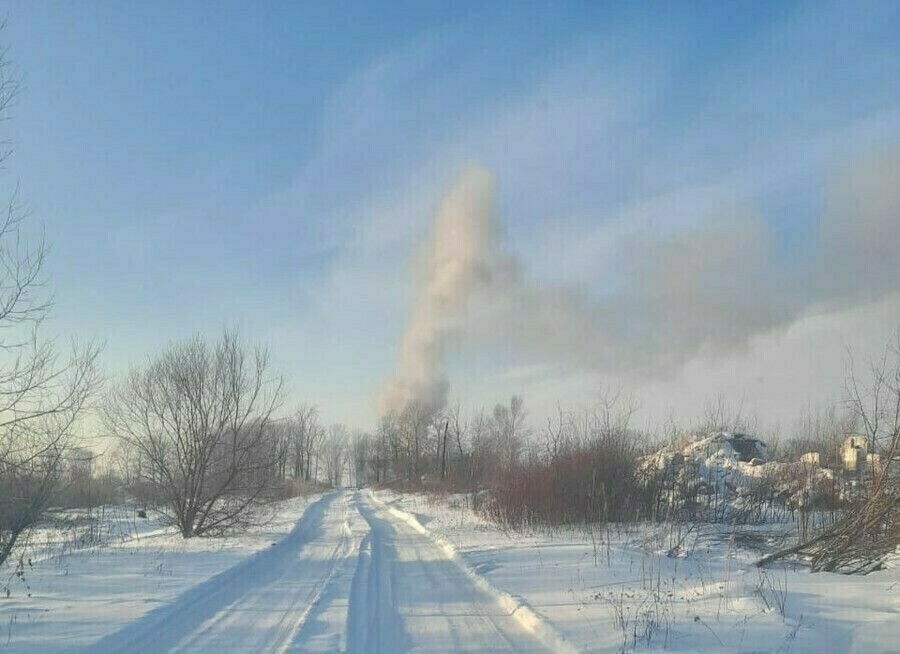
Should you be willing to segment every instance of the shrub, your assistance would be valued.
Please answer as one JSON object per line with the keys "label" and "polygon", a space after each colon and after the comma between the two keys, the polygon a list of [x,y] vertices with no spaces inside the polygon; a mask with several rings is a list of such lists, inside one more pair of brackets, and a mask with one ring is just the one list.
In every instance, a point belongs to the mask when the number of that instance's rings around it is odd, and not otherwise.
{"label": "shrub", "polygon": [[546,462],[536,461],[515,465],[502,475],[493,486],[488,501],[481,504],[481,512],[491,519],[514,528],[533,526],[557,526],[633,520],[637,515],[638,501],[637,486],[635,482],[635,450],[625,438],[599,438],[588,444],[576,446]]}

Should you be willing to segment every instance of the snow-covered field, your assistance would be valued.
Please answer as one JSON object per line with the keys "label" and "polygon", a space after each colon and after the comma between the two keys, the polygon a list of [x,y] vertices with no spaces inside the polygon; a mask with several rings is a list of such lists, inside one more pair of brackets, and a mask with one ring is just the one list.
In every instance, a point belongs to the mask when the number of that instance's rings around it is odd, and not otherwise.
{"label": "snow-covered field", "polygon": [[120,506],[108,507],[101,522],[95,509],[94,533],[88,533],[84,516],[75,511],[66,512],[64,525],[36,530],[32,535],[22,574],[17,576],[13,565],[2,568],[0,587],[4,598],[9,587],[9,597],[0,601],[0,652],[45,652],[68,651],[89,645],[99,638],[124,626],[154,608],[173,601],[182,592],[231,567],[255,552],[271,546],[290,532],[312,499],[297,498],[279,503],[271,520],[264,526],[239,537],[185,540],[171,527],[163,527],[157,520],[136,518],[132,509]]}
{"label": "snow-covered field", "polygon": [[170,531],[147,528],[142,536],[83,550],[70,549],[34,562],[26,570],[27,592],[18,592],[0,605],[0,620],[8,627],[0,651],[19,652],[79,651],[84,652],[400,652],[405,651],[436,652],[551,651],[515,617],[417,526],[396,515],[368,492],[329,492],[306,506],[303,501],[283,504],[273,525],[237,538],[182,540]]}
{"label": "snow-covered field", "polygon": [[[379,493],[379,498],[418,521],[436,539],[445,543],[469,568],[531,610],[579,652],[646,651],[695,652],[866,652],[900,652],[900,571],[897,567],[863,577],[823,573],[810,575],[801,565],[778,566],[762,572],[751,564],[760,557],[759,549],[777,528],[748,532],[734,540],[726,527],[712,525],[686,533],[666,528],[613,528],[595,534],[566,532],[524,535],[506,532],[470,512],[465,495],[437,499],[426,496]],[[680,542],[682,552],[677,558],[667,557],[667,551]]]}
{"label": "snow-covered field", "polygon": [[[0,652],[208,652],[424,652],[497,651],[614,652],[623,651],[724,652],[894,652],[900,639],[900,568],[860,577],[808,573],[802,568],[774,568],[762,573],[750,565],[759,553],[749,549],[770,534],[747,533],[735,542],[722,527],[679,532],[642,527],[590,533],[514,534],[478,518],[467,507],[464,495],[441,498],[366,491],[347,491],[280,503],[273,522],[239,537],[185,540],[151,520],[139,521],[122,509],[108,509],[105,532],[91,534],[101,545],[78,548],[77,531],[35,533],[33,555],[20,577],[9,578],[10,598],[0,600]],[[681,544],[676,559],[665,555],[676,544]]]}

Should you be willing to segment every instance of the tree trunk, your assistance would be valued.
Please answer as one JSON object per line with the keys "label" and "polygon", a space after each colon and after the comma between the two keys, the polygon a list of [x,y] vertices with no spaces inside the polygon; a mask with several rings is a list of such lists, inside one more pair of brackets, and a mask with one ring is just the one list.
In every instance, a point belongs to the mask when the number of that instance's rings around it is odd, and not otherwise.
{"label": "tree trunk", "polygon": [[445,423],[445,427],[443,435],[442,447],[441,462],[441,477],[442,481],[445,480],[446,474],[447,452],[447,441],[449,425],[449,419]]}

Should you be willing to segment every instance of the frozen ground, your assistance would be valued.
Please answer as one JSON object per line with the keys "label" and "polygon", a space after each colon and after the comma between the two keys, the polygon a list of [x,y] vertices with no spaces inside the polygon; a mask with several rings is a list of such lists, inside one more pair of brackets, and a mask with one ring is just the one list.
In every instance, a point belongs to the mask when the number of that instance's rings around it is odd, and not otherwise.
{"label": "frozen ground", "polygon": [[[772,569],[762,575],[749,564],[757,556],[715,531],[683,533],[637,529],[588,534],[510,535],[472,515],[462,497],[439,500],[364,491],[347,491],[283,503],[273,524],[241,537],[184,540],[150,521],[107,531],[106,544],[78,550],[76,538],[54,546],[51,532],[43,533],[43,554],[26,566],[24,580],[10,579],[11,597],[0,601],[0,652],[378,652],[621,651],[726,652],[890,652],[900,639],[900,570],[895,569],[861,578],[808,573],[801,569]],[[682,545],[677,559],[664,555],[675,544]],[[109,523],[129,521],[125,513]]]}
{"label": "frozen ground", "polygon": [[255,552],[269,547],[290,532],[307,507],[308,499],[298,498],[279,503],[277,512],[268,524],[240,537],[183,540],[172,527],[164,527],[155,519],[144,520],[134,517],[134,510],[119,506],[107,508],[101,518],[95,509],[92,533],[85,515],[70,510],[53,528],[40,529],[33,534],[21,578],[9,564],[0,570],[0,652],[49,652],[72,651],[124,626],[154,608],[173,601],[182,592],[233,566]]}
{"label": "frozen ground", "polygon": [[[723,529],[710,526],[692,532],[652,528],[611,529],[594,535],[568,532],[527,535],[507,533],[472,514],[463,495],[438,500],[424,496],[380,493],[379,498],[417,520],[438,540],[444,542],[470,568],[532,610],[577,650],[595,652],[642,651],[699,652],[846,652],[867,653],[900,652],[900,569],[896,568],[864,577],[809,573],[801,566],[774,567],[762,573],[751,564],[761,555],[749,546],[763,543],[776,529],[749,533],[735,541]],[[679,543],[681,554],[674,559],[665,554]]]}
{"label": "frozen ground", "polygon": [[383,505],[366,492],[329,493],[305,507],[298,503],[282,507],[277,524],[265,531],[238,538],[182,541],[166,530],[150,530],[150,535],[87,550],[75,550],[34,562],[26,573],[28,595],[18,592],[0,604],[0,619],[8,627],[0,651],[19,652],[81,651],[90,652],[448,652],[550,651],[526,625],[417,526]]}

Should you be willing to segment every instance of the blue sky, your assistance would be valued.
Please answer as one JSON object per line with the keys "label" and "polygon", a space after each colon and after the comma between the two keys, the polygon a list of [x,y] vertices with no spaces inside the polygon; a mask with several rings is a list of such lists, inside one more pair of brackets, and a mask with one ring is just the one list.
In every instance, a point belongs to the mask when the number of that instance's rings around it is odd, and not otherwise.
{"label": "blue sky", "polygon": [[[52,248],[48,267],[57,301],[50,329],[60,335],[103,339],[110,372],[121,371],[174,339],[233,325],[270,346],[289,383],[290,400],[318,402],[328,419],[365,427],[375,419],[373,397],[392,369],[410,294],[410,262],[443,192],[463,167],[475,161],[495,175],[501,239],[534,287],[568,289],[593,301],[607,297],[673,297],[684,289],[646,289],[662,272],[623,263],[624,252],[639,260],[678,252],[685,233],[709,235],[709,251],[728,252],[742,237],[766,243],[736,250],[734,261],[746,256],[751,293],[733,283],[722,313],[758,315],[757,304],[777,295],[773,316],[730,338],[679,330],[677,366],[658,376],[633,373],[628,353],[620,365],[580,367],[540,347],[507,346],[502,323],[482,338],[462,339],[446,361],[452,396],[489,404],[519,390],[538,416],[559,400],[588,401],[599,383],[623,384],[657,417],[676,407],[696,415],[710,395],[723,391],[780,420],[839,389],[843,344],[873,353],[900,322],[897,270],[890,262],[840,268],[840,283],[822,272],[815,261],[861,259],[873,242],[890,238],[891,206],[854,250],[829,250],[855,233],[852,211],[835,218],[833,190],[869,169],[890,171],[877,188],[889,188],[900,143],[900,8],[894,3],[569,3],[268,3],[265,12],[248,3],[112,3],[12,2],[3,38],[25,83],[5,130],[16,146],[5,182],[14,178]],[[665,350],[668,340],[652,303],[609,303],[628,316],[628,330]],[[806,357],[775,383],[741,382],[725,371],[751,369],[825,347],[836,357]],[[663,318],[677,320],[708,310],[689,302],[721,303],[723,297],[685,295],[685,312],[661,309]],[[721,275],[716,267],[696,272],[704,284],[715,286]]]}

